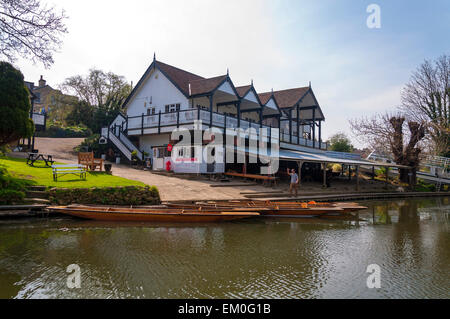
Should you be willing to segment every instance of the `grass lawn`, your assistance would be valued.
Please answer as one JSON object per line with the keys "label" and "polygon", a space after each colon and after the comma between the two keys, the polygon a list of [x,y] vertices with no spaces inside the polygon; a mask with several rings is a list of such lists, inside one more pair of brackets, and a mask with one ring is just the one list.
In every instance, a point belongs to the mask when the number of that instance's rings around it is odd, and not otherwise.
{"label": "grass lawn", "polygon": [[[142,182],[130,180],[124,178],[111,175],[101,172],[88,172],[86,180],[81,180],[78,176],[72,175],[66,175],[58,178],[57,182],[53,181],[52,170],[50,167],[45,167],[45,163],[42,161],[36,161],[33,167],[26,164],[26,159],[7,157],[0,157],[0,166],[5,167],[12,176],[33,181],[37,185],[52,187],[69,188],[111,187],[120,186],[146,186]],[[54,163],[57,164],[65,164],[63,163]]]}

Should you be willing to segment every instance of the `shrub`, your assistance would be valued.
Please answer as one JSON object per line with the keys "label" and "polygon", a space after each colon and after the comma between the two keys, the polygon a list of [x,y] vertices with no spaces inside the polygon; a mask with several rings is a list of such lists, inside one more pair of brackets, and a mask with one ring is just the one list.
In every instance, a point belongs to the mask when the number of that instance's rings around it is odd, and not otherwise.
{"label": "shrub", "polygon": [[74,203],[83,204],[125,205],[145,205],[160,204],[160,199],[158,189],[154,186],[149,187],[133,186],[129,186],[125,187],[90,188],[64,189],[66,188],[54,188],[49,191],[49,198],[51,202],[60,205],[65,205]]}
{"label": "shrub", "polygon": [[331,167],[333,172],[341,172],[342,170],[342,165],[340,164],[332,164]]}
{"label": "shrub", "polygon": [[418,179],[417,183],[415,186],[415,190],[419,192],[432,192],[436,191],[436,185],[427,183],[420,179]]}
{"label": "shrub", "polygon": [[36,132],[36,136],[41,137],[64,138],[88,137],[92,135],[92,131],[85,126],[79,125],[81,126],[64,126],[58,122],[53,122],[55,123],[50,123],[47,127],[45,131]]}
{"label": "shrub", "polygon": [[89,151],[93,151],[96,157],[100,157],[100,155],[105,153],[107,149],[107,144],[99,144],[99,140],[100,136],[99,134],[92,134],[94,135],[88,137],[79,145],[74,148],[74,151],[77,152]]}

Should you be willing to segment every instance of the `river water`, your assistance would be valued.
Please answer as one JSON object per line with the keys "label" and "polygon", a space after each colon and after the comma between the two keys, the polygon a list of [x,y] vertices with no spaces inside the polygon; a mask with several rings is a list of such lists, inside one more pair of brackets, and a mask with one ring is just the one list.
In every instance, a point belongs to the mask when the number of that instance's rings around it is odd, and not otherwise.
{"label": "river water", "polygon": [[[162,225],[94,222],[67,218],[41,218],[22,220],[0,221],[0,298],[283,298],[450,298],[450,196],[440,198],[358,202],[370,208],[359,213],[359,220],[343,221],[316,219],[256,219],[208,225]],[[80,266],[81,288],[68,288],[67,281],[69,274],[66,270],[71,263]],[[366,272],[369,264],[377,264],[380,268],[380,288],[367,288],[366,280],[371,274]]]}

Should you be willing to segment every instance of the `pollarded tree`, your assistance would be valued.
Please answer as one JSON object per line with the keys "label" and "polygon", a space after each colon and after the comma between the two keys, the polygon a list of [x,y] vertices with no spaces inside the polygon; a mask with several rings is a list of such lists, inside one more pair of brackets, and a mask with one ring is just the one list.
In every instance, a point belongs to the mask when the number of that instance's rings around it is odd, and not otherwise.
{"label": "pollarded tree", "polygon": [[[413,121],[407,121],[408,132],[405,129],[405,117],[400,114],[393,115],[388,113],[383,114],[376,114],[370,118],[355,119],[350,121],[351,128],[354,135],[359,137],[360,141],[365,142],[367,146],[378,151],[381,150],[385,153],[391,153],[396,164],[403,165],[411,167],[411,170],[407,169],[399,169],[400,177],[401,182],[410,183],[408,174],[412,171],[412,178],[411,182],[415,183],[416,179],[416,171],[420,162],[419,156],[421,152],[421,140],[425,137],[426,129],[426,124]],[[409,138],[409,142],[405,144],[405,136]]]}
{"label": "pollarded tree", "polygon": [[34,131],[34,125],[32,121],[29,117],[31,106],[29,97],[29,93],[24,83],[24,78],[21,72],[13,67],[9,62],[0,62],[0,147],[22,138],[31,136]]}

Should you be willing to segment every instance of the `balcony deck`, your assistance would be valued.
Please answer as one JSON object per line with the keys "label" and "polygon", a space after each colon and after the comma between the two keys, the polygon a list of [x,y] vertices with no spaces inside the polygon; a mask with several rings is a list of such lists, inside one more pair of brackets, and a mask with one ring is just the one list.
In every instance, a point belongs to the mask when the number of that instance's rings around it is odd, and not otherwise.
{"label": "balcony deck", "polygon": [[[228,115],[212,112],[212,125],[211,124],[211,115],[210,111],[199,109],[193,109],[167,113],[160,113],[152,115],[145,115],[124,117],[122,122],[116,120],[113,125],[121,126],[126,130],[128,135],[140,135],[166,133],[170,132],[177,128],[182,127],[189,129],[194,129],[194,123],[198,120],[202,120],[202,129],[206,129],[212,126],[213,127],[219,128],[222,132],[231,129],[236,129],[239,127],[245,130],[252,128],[256,131],[254,136],[258,138],[260,128],[266,128],[270,138],[270,130],[272,127],[249,121],[242,119],[239,120],[235,117]],[[284,131],[280,133],[280,142],[303,146],[313,148],[325,150],[328,148],[326,143],[298,137],[295,130],[290,138],[289,132]]]}

